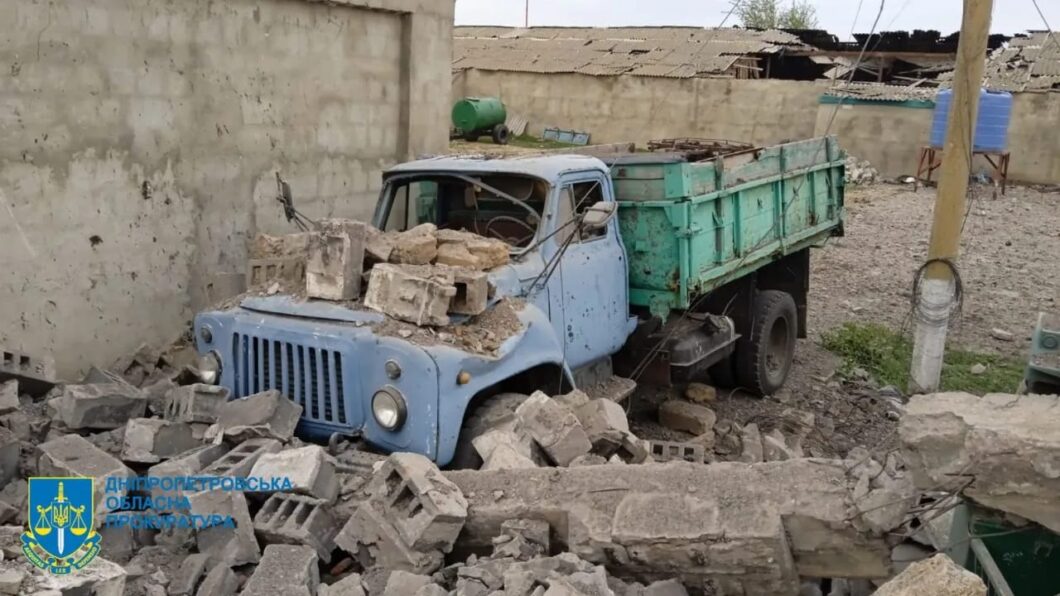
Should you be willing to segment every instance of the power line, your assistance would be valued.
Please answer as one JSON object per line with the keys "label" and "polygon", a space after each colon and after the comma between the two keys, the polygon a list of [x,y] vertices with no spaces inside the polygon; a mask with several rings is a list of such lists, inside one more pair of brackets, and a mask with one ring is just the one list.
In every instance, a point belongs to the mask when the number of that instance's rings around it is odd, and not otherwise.
{"label": "power line", "polygon": [[1043,11],[1038,4],[1037,0],[1031,0],[1033,4],[1044,24],[1051,40],[1056,44],[1058,49],[1060,49],[1060,41],[1057,40],[1047,19]]}
{"label": "power line", "polygon": [[862,10],[864,0],[859,0],[857,8],[850,32],[850,37],[853,38],[855,29],[856,29],[858,18],[859,20],[861,10]]}

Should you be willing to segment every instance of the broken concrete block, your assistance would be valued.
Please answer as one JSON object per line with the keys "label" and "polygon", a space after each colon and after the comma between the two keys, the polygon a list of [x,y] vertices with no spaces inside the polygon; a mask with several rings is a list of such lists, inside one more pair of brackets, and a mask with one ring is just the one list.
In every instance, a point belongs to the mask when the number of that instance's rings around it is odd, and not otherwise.
{"label": "broken concrete block", "polygon": [[127,573],[123,567],[115,563],[97,556],[90,564],[77,572],[62,575],[47,573],[34,573],[38,594],[51,590],[60,595],[87,594],[94,596],[121,596],[125,594]]}
{"label": "broken concrete block", "polygon": [[383,594],[385,596],[404,596],[416,594],[421,588],[433,584],[431,577],[424,575],[420,575],[399,570],[391,573],[387,581]]}
{"label": "broken concrete block", "polygon": [[449,311],[456,314],[471,315],[478,315],[485,311],[488,303],[489,295],[489,285],[487,275],[483,272],[453,269],[454,285],[456,292],[451,300]]}
{"label": "broken concrete block", "polygon": [[920,596],[928,594],[935,596],[985,596],[988,592],[983,580],[973,573],[960,567],[944,554],[939,554],[927,560],[914,563],[894,578],[882,586],[875,592],[875,596]]}
{"label": "broken concrete block", "polygon": [[112,384],[66,385],[61,396],[52,399],[48,403],[57,411],[57,417],[68,429],[88,429],[107,430],[123,427],[129,419],[143,417],[146,411],[147,401],[142,392],[137,388],[128,384],[110,383]]}
{"label": "broken concrete block", "polygon": [[311,234],[306,265],[306,290],[308,298],[318,298],[328,300],[354,300],[360,295],[367,228],[364,223],[352,220],[330,219],[321,221],[319,230]]}
{"label": "broken concrete block", "polygon": [[191,554],[184,559],[176,574],[172,579],[168,587],[169,594],[173,596],[193,596],[200,581],[206,573],[209,556],[204,554]]}
{"label": "broken concrete block", "polygon": [[448,313],[452,299],[457,294],[451,270],[442,270],[431,267],[416,268],[387,264],[379,264],[371,270],[367,293],[364,302],[365,306],[395,318],[418,325],[428,325],[443,326],[449,323]]}
{"label": "broken concrete block", "polygon": [[350,519],[335,538],[336,545],[355,557],[365,570],[378,567],[394,570],[403,570],[415,573],[430,573],[440,568],[444,562],[443,554],[437,550],[424,553],[412,550],[405,544],[392,524],[388,523],[383,513],[377,510],[368,501],[359,505]]}
{"label": "broken concrete block", "polygon": [[695,435],[701,435],[711,431],[716,421],[716,415],[710,408],[680,400],[670,400],[665,402],[658,408],[659,423],[673,430],[683,431]]}
{"label": "broken concrete block", "polygon": [[194,493],[187,496],[192,515],[205,516],[219,516],[225,519],[231,519],[233,523],[216,525],[199,529],[195,534],[198,552],[210,555],[211,559],[233,566],[259,562],[262,553],[254,534],[253,524],[244,494],[236,491],[214,490]]}
{"label": "broken concrete block", "polygon": [[165,397],[164,414],[165,419],[179,422],[212,424],[216,422],[220,407],[229,400],[230,395],[229,390],[221,386],[202,384],[192,384],[192,385],[176,387],[167,393]]}
{"label": "broken concrete block", "polygon": [[655,582],[645,588],[641,596],[688,596],[688,592],[678,580],[672,579],[663,581]]}
{"label": "broken concrete block", "polygon": [[415,592],[413,596],[448,596],[449,592],[439,585],[433,583],[422,587]]}
{"label": "broken concrete block", "polygon": [[694,463],[704,463],[705,459],[705,451],[703,445],[695,443],[682,443],[667,441],[657,441],[653,440],[648,442],[651,456],[654,461],[659,462],[663,462],[679,460]]}
{"label": "broken concrete block", "polygon": [[[148,476],[154,478],[179,478],[199,475],[205,468],[227,454],[230,450],[226,445],[213,445],[201,446],[184,453],[179,456],[151,467],[148,471]],[[172,486],[171,490],[164,489],[159,482],[154,484],[151,489],[151,495],[153,503],[161,503],[167,506],[176,502],[185,495],[186,491],[178,486],[176,482],[167,481],[166,486]]]}
{"label": "broken concrete block", "polygon": [[685,398],[696,404],[707,405],[714,403],[717,398],[717,390],[713,387],[702,383],[694,382],[688,385],[685,391]]}
{"label": "broken concrete block", "polygon": [[207,574],[195,596],[231,596],[235,595],[239,587],[240,583],[239,579],[229,566],[225,564],[220,564],[213,567]]}
{"label": "broken concrete block", "polygon": [[270,482],[274,486],[290,482],[290,488],[285,490],[306,495],[329,502],[335,499],[338,489],[338,483],[334,467],[323,448],[315,444],[305,447],[264,454],[259,457],[252,469],[250,476]]}
{"label": "broken concrete block", "polygon": [[762,442],[763,456],[765,461],[784,461],[798,458],[798,456],[787,444],[785,436],[779,430],[775,429],[762,437]]}
{"label": "broken concrete block", "polygon": [[572,411],[539,391],[520,404],[515,413],[520,425],[546,453],[551,460],[560,466],[565,466],[579,456],[587,454],[592,448],[592,443],[578,419]]}
{"label": "broken concrete block", "polygon": [[482,270],[480,260],[469,251],[465,243],[446,243],[444,244],[439,244],[437,250],[437,256],[435,262],[440,265],[444,265],[474,270]]}
{"label": "broken concrete block", "polygon": [[987,507],[1012,513],[1036,522],[1055,532],[1060,532],[1060,461],[1060,424],[1060,400],[1056,396],[991,394],[982,398],[964,393],[945,393],[913,397],[907,406],[899,427],[902,455],[917,487],[926,490],[955,490],[964,486],[963,495]]}
{"label": "broken concrete block", "polygon": [[266,286],[278,282],[286,287],[297,288],[301,287],[305,284],[307,259],[304,255],[300,257],[283,257],[248,259],[246,272],[247,288]]}
{"label": "broken concrete block", "polygon": [[434,224],[426,223],[396,235],[391,253],[389,257],[389,261],[396,264],[419,265],[428,265],[437,257],[437,241],[435,235],[436,228]]}
{"label": "broken concrete block", "polygon": [[260,563],[242,591],[243,596],[272,596],[280,594],[294,596],[311,596],[316,594],[320,582],[317,553],[314,549],[302,546],[272,544],[266,547]]}
{"label": "broken concrete block", "polygon": [[367,596],[362,583],[362,578],[360,574],[353,573],[347,576],[341,580],[330,585],[321,585],[318,592],[318,596]]}
{"label": "broken concrete block", "polygon": [[300,495],[281,493],[275,493],[267,500],[254,518],[254,529],[260,540],[266,544],[298,544],[313,547],[323,563],[330,563],[331,553],[335,547],[334,538],[340,528],[339,523],[326,503],[320,500]]}
{"label": "broken concrete block", "polygon": [[21,443],[17,435],[6,428],[0,427],[0,486],[5,486],[19,476],[19,466],[21,455]]}
{"label": "broken concrete block", "polygon": [[541,520],[519,519],[513,519],[503,523],[501,527],[501,535],[493,539],[494,546],[493,559],[511,558],[520,561],[525,561],[547,554],[550,548],[550,528],[549,523]]}
{"label": "broken concrete block", "polygon": [[510,250],[508,245],[502,240],[477,237],[467,241],[466,245],[469,252],[476,257],[479,261],[481,269],[488,270],[506,264],[510,261]]}
{"label": "broken concrete block", "polygon": [[467,503],[460,491],[440,473],[436,465],[424,456],[412,453],[396,453],[389,457],[372,480],[369,489],[372,500],[385,514],[387,519],[396,529],[403,542],[411,548],[422,552],[437,549],[449,553],[463,526],[467,511]]}
{"label": "broken concrete block", "polygon": [[201,470],[201,475],[208,476],[220,476],[243,477],[249,476],[254,466],[260,457],[264,455],[278,452],[282,449],[282,445],[278,440],[266,438],[251,438],[241,443],[225,453]]}
{"label": "broken concrete block", "polygon": [[533,457],[533,439],[527,434],[515,428],[514,419],[509,422],[501,424],[474,438],[472,444],[479,456],[485,461],[494,450],[501,445],[505,445],[529,460]]}
{"label": "broken concrete block", "polygon": [[742,451],[739,461],[747,463],[757,463],[765,461],[765,457],[762,436],[756,423],[749,423],[743,427],[740,433],[742,445]]}
{"label": "broken concrete block", "polygon": [[272,438],[284,442],[289,441],[292,437],[303,410],[302,406],[286,398],[277,389],[264,392],[225,402],[217,408],[217,423],[223,431],[225,437],[237,442],[252,438]]}
{"label": "broken concrete block", "polygon": [[577,389],[568,393],[555,396],[551,398],[574,411],[590,402],[590,397],[583,391]]}
{"label": "broken concrete block", "polygon": [[6,501],[0,500],[0,525],[11,523],[18,523],[18,515],[20,511]]}
{"label": "broken concrete block", "polygon": [[128,420],[125,431],[121,459],[126,462],[145,463],[157,463],[188,451],[202,445],[194,437],[191,427],[184,423],[165,420],[142,418]]}
{"label": "broken concrete block", "polygon": [[0,381],[15,379],[20,382],[20,391],[35,396],[43,395],[52,389],[56,383],[55,363],[53,358],[49,355],[40,355],[34,356],[12,349],[0,346]]}
{"label": "broken concrete block", "polygon": [[308,251],[310,233],[302,232],[277,236],[261,233],[257,234],[248,249],[249,259],[261,259],[285,257],[300,257],[304,259]]}
{"label": "broken concrete block", "polygon": [[610,433],[628,433],[630,429],[624,407],[614,401],[597,399],[589,402],[573,411],[591,440],[596,437]]}
{"label": "broken concrete block", "polygon": [[528,457],[520,450],[509,444],[499,444],[489,451],[489,455],[484,458],[484,462],[480,469],[485,471],[492,470],[532,468],[538,467],[534,461]]}
{"label": "broken concrete block", "polygon": [[20,408],[19,393],[19,386],[17,378],[11,380],[0,382],[0,415],[7,414],[16,411]]}
{"label": "broken concrete block", "polygon": [[123,482],[135,476],[134,472],[117,459],[96,447],[79,435],[70,434],[39,445],[40,455],[38,472],[41,476],[58,477],[90,477],[94,479],[95,491],[94,516],[101,520],[111,509],[107,508],[105,497],[125,497],[126,491],[118,491],[107,493],[103,490],[112,478]]}
{"label": "broken concrete block", "polygon": [[23,593],[21,589],[23,583],[28,574],[24,571],[17,568],[8,568],[0,572],[0,594],[14,596],[18,595]]}

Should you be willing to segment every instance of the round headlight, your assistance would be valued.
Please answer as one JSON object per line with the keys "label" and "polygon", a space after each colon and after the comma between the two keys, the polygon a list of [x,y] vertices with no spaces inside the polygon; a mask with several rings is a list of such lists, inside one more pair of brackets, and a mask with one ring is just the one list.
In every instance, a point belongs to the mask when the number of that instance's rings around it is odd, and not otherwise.
{"label": "round headlight", "polygon": [[222,368],[221,361],[219,356],[216,352],[212,351],[199,358],[198,367],[198,373],[200,378],[205,384],[214,385],[220,382]]}
{"label": "round headlight", "polygon": [[398,390],[388,386],[376,392],[372,399],[372,410],[374,418],[380,426],[389,431],[396,431],[406,422],[407,408],[404,398]]}

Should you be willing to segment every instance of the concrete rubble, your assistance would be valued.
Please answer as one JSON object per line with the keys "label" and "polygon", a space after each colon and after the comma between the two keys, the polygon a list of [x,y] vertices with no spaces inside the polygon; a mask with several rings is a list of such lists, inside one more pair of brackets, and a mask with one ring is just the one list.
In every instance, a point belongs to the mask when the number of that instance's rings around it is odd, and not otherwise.
{"label": "concrete rubble", "polygon": [[1060,400],[1057,396],[992,394],[981,397],[963,393],[944,393],[914,397],[907,406],[898,428],[902,452],[917,487],[923,490],[942,490],[957,491],[986,507],[1010,513],[1038,523],[1055,532],[1060,532],[1060,424]]}
{"label": "concrete rubble", "polygon": [[921,596],[929,594],[933,596],[987,596],[987,587],[981,578],[955,564],[950,558],[943,554],[939,554],[927,560],[913,563],[897,576],[882,586],[875,592],[875,596]]}
{"label": "concrete rubble", "polygon": [[310,234],[305,268],[306,284],[306,295],[310,298],[339,301],[353,300],[360,295],[365,248],[367,227],[364,223],[352,220],[328,219],[320,222],[319,229]]}

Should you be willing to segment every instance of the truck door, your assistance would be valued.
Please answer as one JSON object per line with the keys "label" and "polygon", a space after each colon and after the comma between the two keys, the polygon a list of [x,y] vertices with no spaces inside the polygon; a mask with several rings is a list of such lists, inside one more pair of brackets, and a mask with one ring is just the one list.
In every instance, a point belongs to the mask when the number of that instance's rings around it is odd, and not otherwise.
{"label": "truck door", "polygon": [[[624,246],[619,236],[616,216],[604,229],[579,232],[576,226],[570,225],[555,235],[555,242],[561,247],[566,240],[571,239],[560,264],[563,310],[565,353],[568,366],[574,369],[615,353],[624,343],[628,335],[628,303],[627,264]],[[558,194],[557,226],[561,226],[599,201],[613,200],[609,178],[598,172],[571,175],[564,178]]]}

